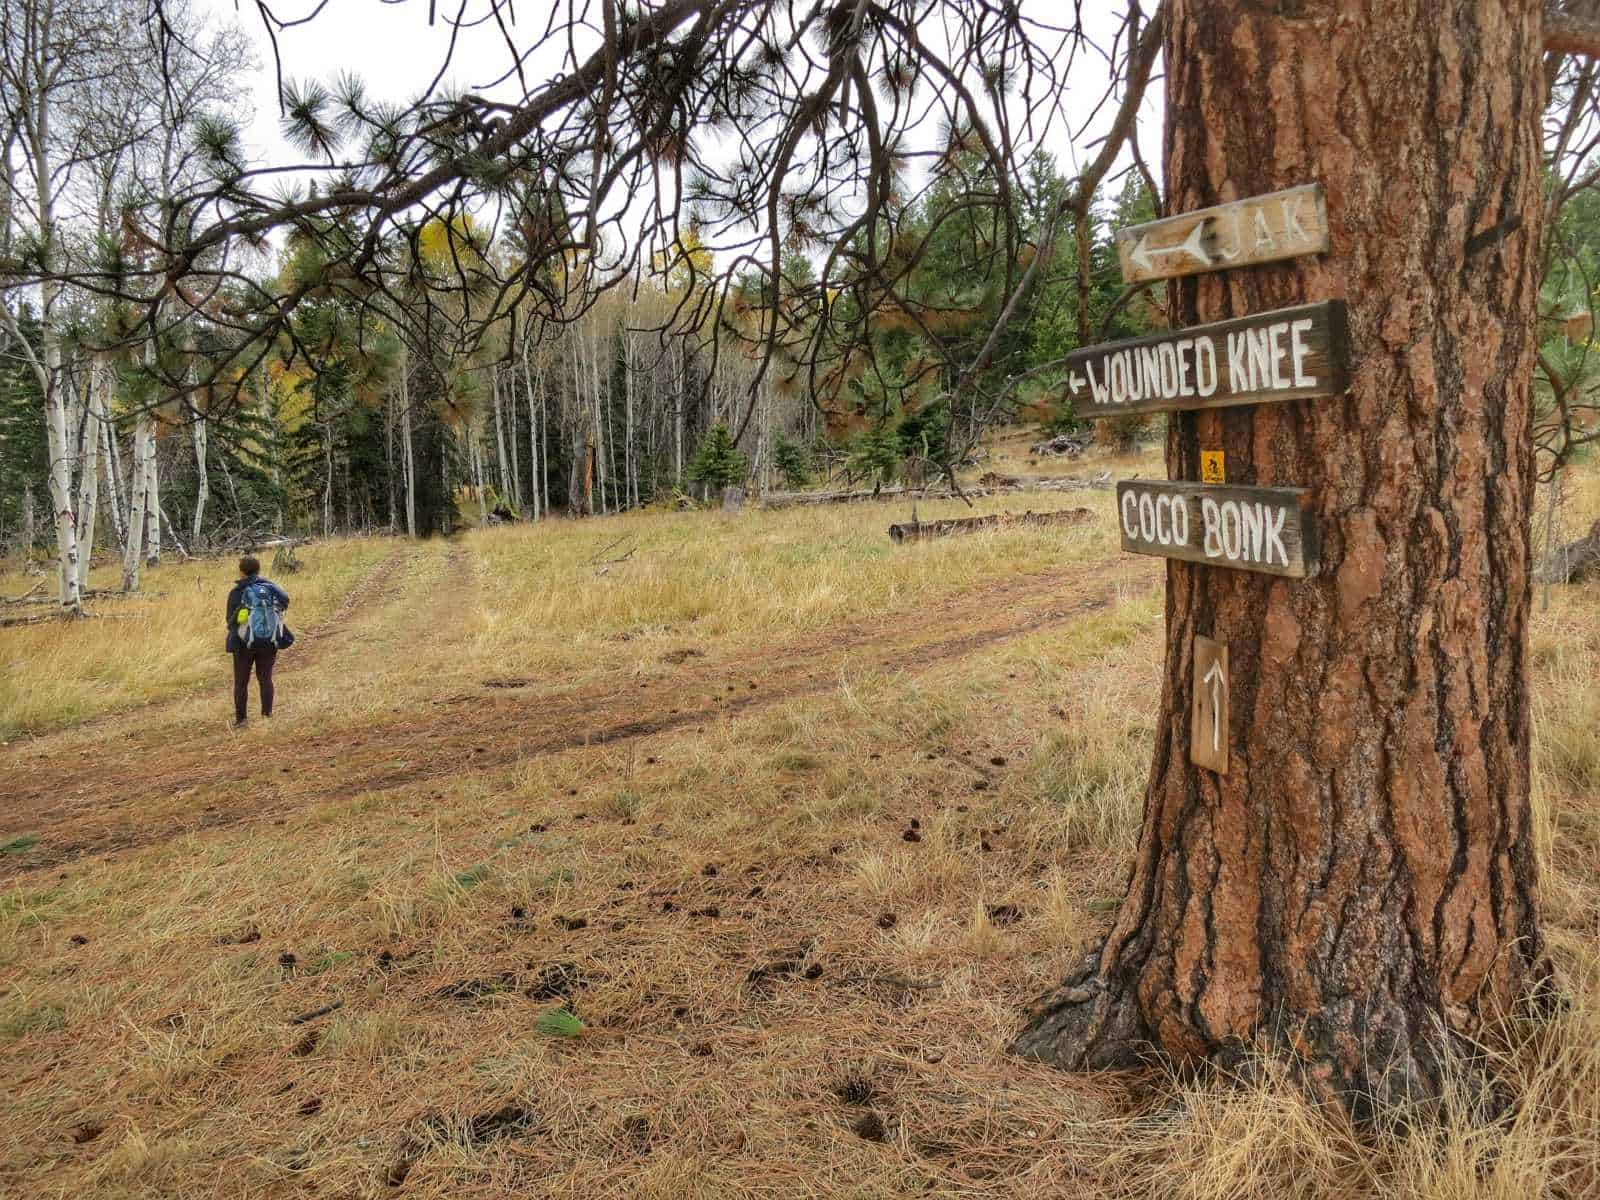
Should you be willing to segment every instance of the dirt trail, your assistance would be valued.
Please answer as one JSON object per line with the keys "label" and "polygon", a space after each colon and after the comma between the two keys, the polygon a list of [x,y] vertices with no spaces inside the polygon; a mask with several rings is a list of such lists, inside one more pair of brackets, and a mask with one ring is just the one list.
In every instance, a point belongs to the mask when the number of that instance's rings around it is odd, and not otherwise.
{"label": "dirt trail", "polygon": [[[439,778],[504,768],[519,760],[725,720],[774,704],[837,689],[843,672],[885,668],[915,672],[1110,607],[1123,589],[1153,586],[1159,574],[1144,560],[1112,559],[1063,574],[1016,576],[884,618],[834,626],[726,659],[690,659],[651,678],[628,670],[584,687],[554,694],[537,688],[493,686],[435,701],[424,709],[295,739],[291,759],[270,750],[247,762],[219,752],[211,734],[149,754],[148,748],[109,746],[91,762],[30,762],[0,817],[0,838],[23,832],[40,835],[41,843],[28,857],[0,861],[0,877],[103,851],[166,840],[184,833],[282,814],[317,802]],[[190,796],[194,802],[163,812],[160,804]]]}

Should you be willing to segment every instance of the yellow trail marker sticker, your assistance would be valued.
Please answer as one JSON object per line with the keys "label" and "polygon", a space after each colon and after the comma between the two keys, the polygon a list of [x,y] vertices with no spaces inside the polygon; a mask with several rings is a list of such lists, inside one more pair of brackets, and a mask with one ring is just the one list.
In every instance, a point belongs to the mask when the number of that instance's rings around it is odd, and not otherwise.
{"label": "yellow trail marker sticker", "polygon": [[1217,450],[1213,451],[1201,450],[1201,479],[1204,484],[1226,484],[1225,457],[1225,451]]}

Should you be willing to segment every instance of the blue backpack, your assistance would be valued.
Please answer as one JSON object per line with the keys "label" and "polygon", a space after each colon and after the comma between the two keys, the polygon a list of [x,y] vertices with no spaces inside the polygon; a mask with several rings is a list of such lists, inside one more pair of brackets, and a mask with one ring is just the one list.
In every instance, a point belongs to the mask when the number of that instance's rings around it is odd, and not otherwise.
{"label": "blue backpack", "polygon": [[246,647],[261,645],[278,645],[283,628],[283,617],[277,606],[276,591],[271,585],[259,580],[246,585],[241,594],[241,606],[247,613],[246,619],[240,622],[239,634],[240,640]]}

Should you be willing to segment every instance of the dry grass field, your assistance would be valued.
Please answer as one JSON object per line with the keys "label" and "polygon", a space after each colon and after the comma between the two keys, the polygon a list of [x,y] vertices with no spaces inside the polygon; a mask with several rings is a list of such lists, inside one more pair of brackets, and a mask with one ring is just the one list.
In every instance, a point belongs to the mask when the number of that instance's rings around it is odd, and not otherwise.
{"label": "dry grass field", "polygon": [[[1441,1129],[1359,1134],[1272,1082],[1068,1076],[1005,1056],[1019,1013],[1111,919],[1137,824],[1157,698],[1162,566],[1119,553],[1109,491],[980,500],[977,512],[1091,505],[1099,519],[1080,528],[1019,528],[896,548],[884,528],[910,514],[902,503],[734,514],[666,512],[495,529],[422,545],[376,539],[310,545],[288,587],[299,644],[280,658],[278,716],[232,731],[219,614],[229,563],[165,564],[147,579],[156,599],[100,602],[101,621],[0,630],[0,1197],[14,1197],[1140,1197],[1600,1197],[1600,585],[1557,588],[1535,609],[1536,781],[1548,932],[1571,1003],[1557,1019],[1487,1046],[1520,1103],[1493,1122],[1463,1102]],[[1600,477],[1583,479],[1568,524],[1600,517]]]}

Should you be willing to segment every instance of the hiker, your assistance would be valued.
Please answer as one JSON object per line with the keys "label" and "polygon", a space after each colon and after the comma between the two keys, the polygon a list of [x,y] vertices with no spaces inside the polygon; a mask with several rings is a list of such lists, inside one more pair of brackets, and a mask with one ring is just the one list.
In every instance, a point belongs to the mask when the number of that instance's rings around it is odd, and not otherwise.
{"label": "hiker", "polygon": [[262,717],[271,718],[274,696],[272,672],[278,650],[290,646],[294,639],[282,617],[289,604],[289,596],[274,583],[260,576],[260,563],[254,556],[246,555],[238,562],[240,577],[227,596],[227,651],[233,655],[234,676],[235,727],[246,724],[250,676],[253,667],[259,684]]}

